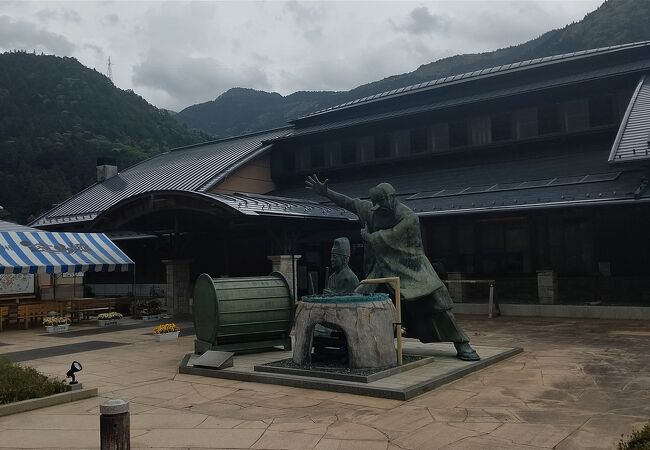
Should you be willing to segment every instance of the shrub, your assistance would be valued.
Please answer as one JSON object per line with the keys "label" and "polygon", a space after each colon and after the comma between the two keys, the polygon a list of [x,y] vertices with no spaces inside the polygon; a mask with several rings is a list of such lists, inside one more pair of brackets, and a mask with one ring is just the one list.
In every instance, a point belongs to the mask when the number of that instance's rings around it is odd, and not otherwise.
{"label": "shrub", "polygon": [[650,450],[650,420],[642,429],[638,430],[634,430],[631,434],[627,439],[621,439],[617,446],[617,450]]}
{"label": "shrub", "polygon": [[161,303],[156,300],[152,300],[136,305],[136,314],[140,316],[151,315],[156,315],[161,313]]}
{"label": "shrub", "polygon": [[11,362],[5,358],[0,357],[0,404],[6,404],[34,398],[39,398],[63,392],[65,391],[65,381],[61,380],[51,379],[32,368],[19,365]]}
{"label": "shrub", "polygon": [[116,312],[112,312],[108,313],[100,313],[97,317],[98,320],[118,320],[123,318],[123,314]]}
{"label": "shrub", "polygon": [[174,323],[165,323],[154,327],[153,331],[155,335],[156,334],[160,334],[169,333],[173,332],[180,331],[179,327]]}

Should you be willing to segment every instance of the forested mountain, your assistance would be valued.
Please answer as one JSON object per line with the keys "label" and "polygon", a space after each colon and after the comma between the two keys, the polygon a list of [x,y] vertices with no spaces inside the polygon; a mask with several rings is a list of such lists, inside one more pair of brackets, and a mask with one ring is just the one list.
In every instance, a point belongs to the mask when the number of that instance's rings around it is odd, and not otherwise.
{"label": "forested mountain", "polygon": [[187,127],[180,124],[167,112],[156,108],[134,93],[116,88],[107,77],[80,64],[76,59],[30,54],[23,52],[0,53],[0,205],[5,209],[0,211],[0,218],[25,222],[30,217],[46,210],[92,183],[96,175],[96,160],[101,157],[115,159],[121,168],[168,149],[208,139],[208,135],[188,131]]}
{"label": "forested mountain", "polygon": [[214,135],[222,137],[279,126],[301,115],[358,98],[434,79],[514,62],[586,49],[639,41],[650,40],[650,0],[608,0],[595,11],[585,16],[583,20],[560,29],[550,31],[537,38],[522,44],[486,53],[457,55],[423,65],[413,72],[389,77],[379,81],[360,86],[347,92],[300,92],[284,97],[279,94],[247,89],[231,89],[213,101],[191,106],[178,113],[175,117],[187,124]]}

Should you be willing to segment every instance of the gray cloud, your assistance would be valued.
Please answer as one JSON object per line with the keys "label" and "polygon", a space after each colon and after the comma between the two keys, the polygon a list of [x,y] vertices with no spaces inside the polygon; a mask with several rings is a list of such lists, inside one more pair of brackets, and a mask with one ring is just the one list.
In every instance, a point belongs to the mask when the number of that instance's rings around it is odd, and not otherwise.
{"label": "gray cloud", "polygon": [[322,28],[319,27],[315,27],[304,31],[303,35],[308,41],[313,42],[317,41],[323,37],[323,33]]}
{"label": "gray cloud", "polygon": [[40,20],[44,22],[55,21],[61,21],[64,23],[72,22],[75,23],[80,23],[82,19],[79,13],[73,9],[65,8],[54,9],[48,8],[36,12],[36,17]]}
{"label": "gray cloud", "polygon": [[291,1],[284,4],[283,10],[289,15],[297,26],[302,29],[302,36],[308,41],[312,43],[316,42],[323,37],[323,30],[320,24],[323,22],[325,11],[317,4],[306,4],[295,1]]}
{"label": "gray cloud", "polygon": [[408,17],[400,23],[396,23],[391,20],[392,25],[396,30],[416,35],[430,34],[434,32],[443,31],[449,27],[450,19],[443,15],[431,14],[428,9],[429,8],[423,6],[415,8],[410,12]]}
{"label": "gray cloud", "polygon": [[321,9],[316,7],[310,6],[306,6],[306,4],[300,3],[296,1],[291,1],[284,4],[284,11],[289,13],[297,23],[316,22],[321,15]]}
{"label": "gray cloud", "polygon": [[98,57],[103,58],[104,56],[104,52],[103,48],[97,45],[86,43],[81,46],[82,49],[84,49],[92,51]]}
{"label": "gray cloud", "polygon": [[419,66],[448,55],[488,51],[526,41],[546,31],[578,20],[601,4],[603,0],[523,1],[419,1],[333,2],[317,1],[265,2],[147,1],[133,2],[119,1],[35,2],[1,0],[0,25],[0,50],[19,48],[75,57],[86,66],[105,72],[107,57],[112,56],[114,82],[121,88],[134,90],[156,106],[175,109],[212,99],[231,87],[239,86],[276,91],[284,95],[300,90],[345,90],[390,76],[415,70]]}
{"label": "gray cloud", "polygon": [[230,67],[213,58],[201,57],[193,57],[183,54],[172,55],[154,51],[149,54],[138,64],[133,69],[132,81],[134,85],[164,93],[176,108],[206,101],[211,98],[215,98],[232,87],[249,87],[259,89],[270,89],[270,84],[265,73],[260,67],[253,66]]}
{"label": "gray cloud", "polygon": [[120,22],[119,17],[117,14],[114,13],[112,14],[105,15],[102,22],[106,25],[116,25]]}
{"label": "gray cloud", "polygon": [[62,56],[70,55],[74,51],[75,47],[66,37],[42,29],[32,23],[21,20],[15,20],[8,16],[0,16],[0,48],[7,50],[19,49],[30,50],[34,49],[39,52],[53,53]]}

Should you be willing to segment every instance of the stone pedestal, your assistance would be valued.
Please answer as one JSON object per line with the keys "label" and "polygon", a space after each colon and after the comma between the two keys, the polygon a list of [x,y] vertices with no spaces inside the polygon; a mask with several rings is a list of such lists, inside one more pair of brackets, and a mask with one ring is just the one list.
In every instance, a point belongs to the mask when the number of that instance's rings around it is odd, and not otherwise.
{"label": "stone pedestal", "polygon": [[293,354],[294,363],[305,365],[311,363],[311,352],[314,327],[318,324],[335,324],[343,330],[347,343],[350,368],[378,368],[395,366],[397,362],[397,354],[394,345],[394,335],[395,309],[393,303],[389,300],[358,303],[314,303],[302,301],[298,303],[295,318],[295,346]]}
{"label": "stone pedestal", "polygon": [[464,287],[463,283],[456,282],[464,279],[464,273],[458,272],[448,272],[448,278],[449,282],[447,287],[450,295],[454,302],[455,303],[462,303],[464,296]]}
{"label": "stone pedestal", "polygon": [[[297,263],[301,256],[302,255],[274,255],[266,257],[272,262],[272,270],[283,274],[287,280],[291,288],[294,299],[296,298],[297,286]],[[296,275],[296,279],[294,279],[294,274]]]}
{"label": "stone pedestal", "polygon": [[557,277],[555,272],[551,270],[545,270],[543,271],[538,271],[537,274],[538,298],[540,304],[556,304],[558,300],[558,292]]}
{"label": "stone pedestal", "polygon": [[162,261],[166,266],[166,306],[168,314],[191,313],[189,301],[191,291],[189,265],[191,260],[164,260]]}

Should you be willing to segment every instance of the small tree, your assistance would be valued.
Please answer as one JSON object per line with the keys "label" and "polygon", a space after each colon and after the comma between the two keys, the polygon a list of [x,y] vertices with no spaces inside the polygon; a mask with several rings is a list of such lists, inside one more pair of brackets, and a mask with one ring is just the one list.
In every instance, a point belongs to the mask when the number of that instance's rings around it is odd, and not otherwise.
{"label": "small tree", "polygon": [[617,450],[650,450],[650,420],[644,427],[639,430],[634,430],[631,434],[627,439],[623,438],[620,441],[617,446]]}

